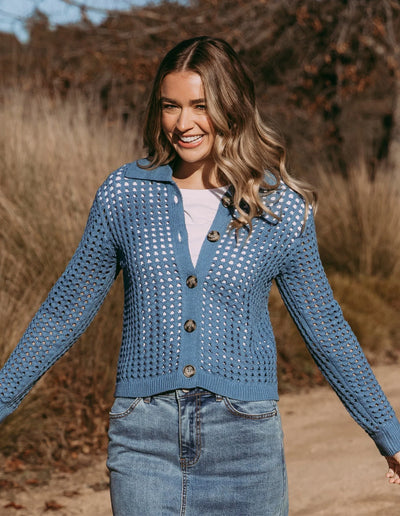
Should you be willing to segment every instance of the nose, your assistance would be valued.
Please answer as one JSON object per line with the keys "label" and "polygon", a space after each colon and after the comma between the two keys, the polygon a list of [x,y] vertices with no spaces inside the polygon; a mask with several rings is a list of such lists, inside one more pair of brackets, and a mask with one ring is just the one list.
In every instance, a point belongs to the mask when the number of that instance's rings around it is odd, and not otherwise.
{"label": "nose", "polygon": [[179,116],[177,120],[176,127],[177,130],[182,133],[192,128],[194,124],[193,119],[191,115],[191,110],[186,108],[182,108],[180,112]]}

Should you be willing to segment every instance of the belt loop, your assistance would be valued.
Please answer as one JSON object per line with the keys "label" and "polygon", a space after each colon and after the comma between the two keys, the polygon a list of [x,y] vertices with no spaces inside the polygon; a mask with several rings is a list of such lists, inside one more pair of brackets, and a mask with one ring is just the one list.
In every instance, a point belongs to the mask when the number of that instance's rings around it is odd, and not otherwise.
{"label": "belt loop", "polygon": [[143,398],[144,403],[148,403],[147,404],[151,403],[152,397],[150,396],[148,397]]}

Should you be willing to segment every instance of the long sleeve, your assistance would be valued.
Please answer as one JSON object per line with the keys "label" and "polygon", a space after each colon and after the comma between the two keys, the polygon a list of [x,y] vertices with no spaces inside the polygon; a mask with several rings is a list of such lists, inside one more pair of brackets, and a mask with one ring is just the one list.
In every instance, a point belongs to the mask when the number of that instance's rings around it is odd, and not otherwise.
{"label": "long sleeve", "polygon": [[0,421],[9,415],[18,405],[37,380],[65,353],[86,329],[98,311],[118,272],[117,254],[110,236],[97,196],[91,209],[84,233],[77,249],[63,274],[58,280],[34,317],[0,373]]}
{"label": "long sleeve", "polygon": [[289,257],[277,279],[277,284],[284,302],[303,337],[314,360],[351,415],[372,438],[383,455],[392,455],[400,450],[400,424],[376,379],[354,334],[346,321],[338,304],[334,298],[319,257],[313,217],[310,213],[305,229],[292,249]]}

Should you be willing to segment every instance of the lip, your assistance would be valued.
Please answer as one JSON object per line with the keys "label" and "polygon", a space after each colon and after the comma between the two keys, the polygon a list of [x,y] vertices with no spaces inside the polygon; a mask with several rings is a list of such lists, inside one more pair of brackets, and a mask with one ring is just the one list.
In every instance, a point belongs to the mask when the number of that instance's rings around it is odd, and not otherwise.
{"label": "lip", "polygon": [[188,142],[183,141],[179,135],[176,135],[177,143],[180,147],[188,149],[198,147],[203,142],[204,138],[204,134],[200,135],[185,135],[185,137],[195,137],[198,139]]}

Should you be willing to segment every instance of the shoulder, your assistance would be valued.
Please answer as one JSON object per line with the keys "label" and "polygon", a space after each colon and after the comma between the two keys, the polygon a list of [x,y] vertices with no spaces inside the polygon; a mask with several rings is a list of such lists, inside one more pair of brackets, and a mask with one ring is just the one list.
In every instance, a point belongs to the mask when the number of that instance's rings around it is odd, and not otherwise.
{"label": "shoulder", "polygon": [[124,178],[125,174],[127,170],[131,164],[127,163],[128,164],[124,164],[117,169],[111,172],[100,186],[98,189],[97,194],[101,196],[101,195],[112,191],[120,186],[122,186],[122,182]]}
{"label": "shoulder", "polygon": [[303,197],[297,192],[281,180],[277,187],[273,190],[269,192],[265,192],[262,196],[262,200],[269,213],[265,215],[269,221],[274,220],[276,224],[288,223],[290,221],[296,226],[296,221],[303,224],[307,209],[306,203]]}

